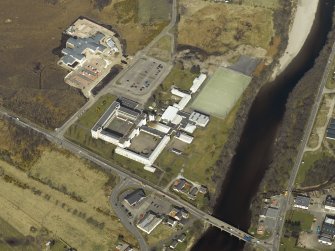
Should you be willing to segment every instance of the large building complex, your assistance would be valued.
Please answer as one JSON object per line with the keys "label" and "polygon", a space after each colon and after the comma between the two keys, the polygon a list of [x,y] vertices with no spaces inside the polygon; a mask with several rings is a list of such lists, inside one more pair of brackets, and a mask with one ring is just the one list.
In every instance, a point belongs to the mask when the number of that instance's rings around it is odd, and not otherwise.
{"label": "large building complex", "polygon": [[121,52],[121,44],[114,32],[96,23],[84,18],[78,18],[68,29],[64,31],[64,34],[67,38],[65,46],[61,52],[63,55],[58,62],[59,65],[70,71],[70,73],[65,77],[64,81],[71,86],[81,89],[84,95],[88,97],[91,95],[91,91],[110,71],[113,66],[117,64],[120,64],[122,55],[118,52]]}

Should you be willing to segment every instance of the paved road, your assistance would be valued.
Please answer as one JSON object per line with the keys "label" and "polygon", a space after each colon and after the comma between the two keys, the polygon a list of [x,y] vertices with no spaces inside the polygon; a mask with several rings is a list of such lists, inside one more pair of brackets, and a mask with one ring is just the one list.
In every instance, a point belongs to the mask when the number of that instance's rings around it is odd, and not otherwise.
{"label": "paved road", "polygon": [[150,250],[144,238],[137,227],[135,226],[134,225],[133,221],[130,221],[128,216],[124,208],[121,207],[121,203],[118,197],[121,192],[125,187],[129,186],[129,180],[125,178],[121,178],[123,179],[113,188],[112,193],[110,197],[110,203],[114,211],[119,218],[122,223],[126,228],[137,240],[139,244],[140,248],[141,251],[146,251]]}
{"label": "paved road", "polygon": [[32,123],[18,119],[15,115],[9,113],[0,108],[0,114],[14,121],[17,125],[31,129],[45,136],[49,140],[55,144],[59,145],[63,148],[96,164],[103,169],[121,177],[127,178],[136,184],[158,194],[158,196],[162,196],[172,204],[186,208],[189,212],[197,218],[203,220],[211,225],[220,229],[242,240],[246,237],[251,238],[251,242],[260,246],[266,246],[265,243],[254,238],[250,235],[229,224],[226,223],[204,212],[178,197],[168,191],[164,191],[164,189],[140,177],[117,165],[110,165],[107,160],[104,159],[100,156],[77,145],[62,137],[58,137],[56,133],[48,131]]}
{"label": "paved road", "polygon": [[318,109],[321,103],[322,99],[323,92],[328,79],[329,74],[332,69],[332,65],[335,55],[335,43],[334,43],[330,54],[328,60],[325,70],[323,74],[322,80],[317,93],[316,100],[314,104],[307,124],[305,129],[304,134],[299,146],[299,151],[292,170],[291,173],[290,178],[288,182],[288,187],[287,189],[288,193],[286,201],[285,199],[280,209],[279,216],[276,223],[276,227],[279,237],[274,239],[273,250],[279,250],[280,242],[280,238],[283,230],[284,220],[280,220],[280,218],[285,219],[286,213],[291,207],[293,201],[292,192],[297,174],[303,157],[304,151],[308,141],[309,136],[311,133],[315,119],[316,119]]}

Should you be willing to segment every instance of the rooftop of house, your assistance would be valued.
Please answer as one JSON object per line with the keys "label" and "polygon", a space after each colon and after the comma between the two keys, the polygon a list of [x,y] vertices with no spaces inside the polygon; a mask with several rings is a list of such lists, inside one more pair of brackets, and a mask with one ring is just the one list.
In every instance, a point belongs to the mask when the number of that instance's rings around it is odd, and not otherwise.
{"label": "rooftop of house", "polygon": [[310,203],[310,197],[301,195],[298,195],[295,200],[295,205],[303,206],[308,207]]}

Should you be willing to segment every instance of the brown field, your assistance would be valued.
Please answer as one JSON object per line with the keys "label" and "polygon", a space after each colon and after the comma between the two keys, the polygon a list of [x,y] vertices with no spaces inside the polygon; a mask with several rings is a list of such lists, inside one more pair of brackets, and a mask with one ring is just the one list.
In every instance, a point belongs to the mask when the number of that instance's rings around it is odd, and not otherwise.
{"label": "brown field", "polygon": [[166,25],[168,21],[159,21],[146,25],[142,25],[137,22],[138,9],[136,0],[113,0],[111,5],[104,8],[101,12],[94,8],[91,0],[63,0],[53,5],[41,0],[24,0],[18,1],[2,0],[0,4],[0,9],[7,10],[0,12],[0,38],[1,42],[0,49],[1,54],[0,63],[0,104],[35,122],[48,128],[58,127],[86,101],[79,91],[66,85],[63,80],[66,72],[55,64],[59,58],[51,52],[60,45],[61,33],[66,28],[76,19],[80,16],[86,16],[103,23],[111,25],[118,30],[127,43],[127,54],[133,54],[143,47]]}
{"label": "brown field", "polygon": [[267,8],[256,7],[233,4],[226,4],[201,1],[199,0],[182,0],[180,6],[181,18],[178,27],[178,44],[182,44],[194,46],[202,49],[210,53],[217,52],[226,52],[231,49],[233,49],[240,45],[246,44],[257,47],[268,49],[273,33],[272,10]]}
{"label": "brown field", "polygon": [[[63,153],[58,151],[45,151],[42,156],[36,163],[28,176],[23,172],[4,162],[0,161],[2,172],[0,186],[0,217],[9,223],[24,235],[29,235],[31,226],[38,228],[44,227],[57,236],[79,250],[111,250],[114,246],[119,234],[123,234],[126,240],[134,244],[137,242],[130,236],[115,216],[110,207],[106,196],[104,190],[109,177],[103,173],[91,168],[81,160],[73,156],[67,156]],[[84,202],[79,202],[64,193],[72,194],[74,193],[79,195],[83,198]],[[99,226],[89,223],[92,219],[97,222]],[[31,176],[40,178],[43,182],[30,178]],[[52,184],[43,184],[49,179]]]}

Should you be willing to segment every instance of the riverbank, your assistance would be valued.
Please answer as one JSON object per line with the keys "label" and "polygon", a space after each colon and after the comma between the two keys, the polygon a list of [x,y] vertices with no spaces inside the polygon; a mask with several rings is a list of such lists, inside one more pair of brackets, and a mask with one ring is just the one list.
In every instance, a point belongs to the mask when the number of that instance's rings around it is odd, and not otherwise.
{"label": "riverbank", "polygon": [[281,57],[273,72],[272,77],[273,81],[279,74],[283,72],[290,63],[296,56],[302,48],[310,32],[313,25],[319,2],[319,0],[298,0],[298,1],[294,15],[294,19],[292,20],[291,27],[289,33],[288,45],[284,53]]}

